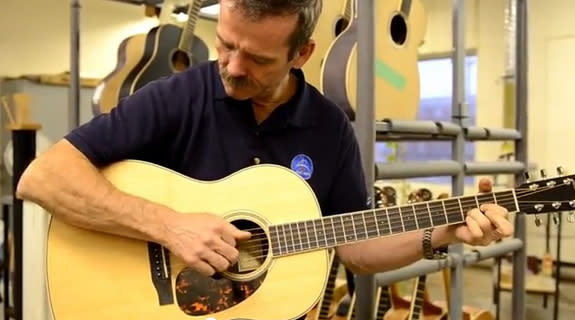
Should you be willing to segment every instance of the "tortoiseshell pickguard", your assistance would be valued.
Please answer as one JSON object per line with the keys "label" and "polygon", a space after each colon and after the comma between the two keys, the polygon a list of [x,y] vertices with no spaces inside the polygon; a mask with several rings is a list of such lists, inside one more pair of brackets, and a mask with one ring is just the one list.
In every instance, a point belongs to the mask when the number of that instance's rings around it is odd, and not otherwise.
{"label": "tortoiseshell pickguard", "polygon": [[198,274],[194,271],[190,269],[185,269],[176,277],[176,298],[179,306],[186,315],[196,316],[210,314],[227,309],[241,302],[246,299],[258,289],[265,279],[266,273],[255,279],[247,282],[232,281],[232,280],[225,278],[206,277]]}

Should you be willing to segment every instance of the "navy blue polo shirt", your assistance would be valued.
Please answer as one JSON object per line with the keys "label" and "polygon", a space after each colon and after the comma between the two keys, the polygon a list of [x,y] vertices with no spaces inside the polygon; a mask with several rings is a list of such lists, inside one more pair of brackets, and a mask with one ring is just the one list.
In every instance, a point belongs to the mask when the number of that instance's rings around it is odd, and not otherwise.
{"label": "navy blue polo shirt", "polygon": [[329,101],[312,86],[306,83],[303,73],[299,70],[291,71],[297,76],[298,84],[296,93],[289,101],[275,109],[269,117],[259,125],[255,121],[250,100],[238,101],[227,96],[219,75],[217,62],[209,61],[182,72],[151,82],[130,96],[124,99],[109,113],[96,116],[92,120],[70,132],[65,138],[86,155],[89,160],[97,166],[102,166],[125,159],[134,159],[152,162],[193,178],[203,180],[213,180],[225,177],[240,169],[259,163],[272,163],[291,168],[308,182],[316,195],[323,214],[328,215],[359,210],[367,208],[367,195],[359,150],[351,124],[342,110]]}

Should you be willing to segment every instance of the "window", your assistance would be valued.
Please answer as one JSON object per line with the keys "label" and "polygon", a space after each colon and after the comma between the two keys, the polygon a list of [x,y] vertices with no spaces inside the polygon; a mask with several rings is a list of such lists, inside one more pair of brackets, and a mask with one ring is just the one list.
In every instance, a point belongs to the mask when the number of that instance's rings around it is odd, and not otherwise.
{"label": "window", "polygon": [[[450,57],[442,58],[421,60],[419,64],[420,80],[420,108],[417,116],[417,120],[451,121],[452,109],[452,61]],[[439,160],[450,160],[452,156],[452,148],[451,141],[423,141],[403,142],[398,143],[380,142],[376,144],[375,156],[377,162],[386,162],[389,156],[395,152],[396,157],[395,161],[410,161],[415,162]],[[477,56],[466,56],[465,63],[465,99],[468,106],[468,117],[467,124],[471,126],[475,125],[476,121],[477,68]],[[475,146],[473,142],[466,142],[465,151],[465,161],[473,161],[475,157]],[[450,183],[452,177],[441,177],[417,178],[418,181],[441,183]],[[466,184],[474,183],[473,177],[466,177]]]}

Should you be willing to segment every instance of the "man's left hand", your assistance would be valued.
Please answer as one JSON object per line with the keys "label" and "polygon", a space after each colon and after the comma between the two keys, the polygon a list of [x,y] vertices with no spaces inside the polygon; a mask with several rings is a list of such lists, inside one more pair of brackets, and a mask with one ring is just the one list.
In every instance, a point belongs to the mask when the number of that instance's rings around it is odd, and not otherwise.
{"label": "man's left hand", "polygon": [[[438,240],[442,245],[461,242],[471,245],[487,245],[493,242],[512,235],[513,229],[511,222],[507,219],[508,215],[508,211],[504,208],[495,204],[484,204],[480,207],[469,211],[466,218],[465,224],[452,225],[444,229],[445,233],[445,238]],[[485,178],[480,180],[479,185],[479,192],[491,192],[492,186],[491,181]],[[439,232],[439,237],[444,232]]]}

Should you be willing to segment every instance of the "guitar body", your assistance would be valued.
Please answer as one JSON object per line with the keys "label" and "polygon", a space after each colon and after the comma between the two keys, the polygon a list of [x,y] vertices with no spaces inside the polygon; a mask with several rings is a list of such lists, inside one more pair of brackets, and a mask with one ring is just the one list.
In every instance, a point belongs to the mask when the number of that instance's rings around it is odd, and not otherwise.
{"label": "guitar body", "polygon": [[[391,0],[389,1],[377,1],[375,7],[376,11],[375,17],[376,36],[374,40],[375,50],[375,97],[375,120],[381,121],[387,118],[407,120],[416,120],[420,99],[420,85],[418,63],[418,49],[423,40],[426,30],[427,19],[423,5],[419,0],[411,0],[408,18],[400,9],[404,0]],[[355,120],[355,115],[357,103],[357,85],[358,81],[357,66],[357,23],[355,18],[348,28],[334,42],[327,55],[325,67],[322,74],[322,89],[324,93],[344,110],[351,120]]]}
{"label": "guitar body", "polygon": [[[55,320],[126,320],[130,319],[145,320],[253,319],[280,320],[295,319],[307,313],[319,299],[326,286],[329,269],[329,251],[325,249],[275,257],[267,250],[268,244],[256,230],[256,246],[246,241],[246,252],[253,254],[252,247],[264,251],[263,259],[252,255],[240,256],[241,270],[231,271],[219,277],[202,277],[185,268],[179,260],[155,244],[82,229],[64,223],[53,217],[48,228],[47,255],[47,279],[50,301]],[[262,165],[243,169],[219,181],[205,182],[192,179],[156,165],[131,160],[116,163],[101,170],[105,177],[120,190],[170,207],[181,212],[210,212],[221,215],[242,229],[259,228],[269,236],[268,225],[321,217],[319,206],[312,191],[305,181],[287,168],[271,165]],[[261,191],[273,186],[291,191],[261,197]]]}
{"label": "guitar body", "polygon": [[131,71],[122,85],[121,92],[122,97],[130,95],[148,83],[173,73],[182,71],[193,65],[209,60],[209,50],[205,42],[196,36],[192,41],[191,56],[184,52],[177,49],[183,30],[181,27],[170,24],[164,24],[153,28],[148,33],[146,41],[146,48],[144,56],[139,62]]}
{"label": "guitar body", "polygon": [[314,52],[302,68],[305,74],[306,79],[310,84],[319,89],[321,85],[321,71],[325,56],[331,44],[344,29],[349,22],[349,17],[345,17],[344,11],[344,7],[349,0],[332,0],[325,1],[312,38],[315,42],[315,48]]}
{"label": "guitar body", "polygon": [[146,34],[139,34],[123,39],[118,50],[118,61],[115,69],[103,79],[96,89],[92,102],[92,110],[94,115],[108,112],[117,105],[120,97],[120,92],[121,86],[130,72],[138,63],[142,59],[146,38]]}

